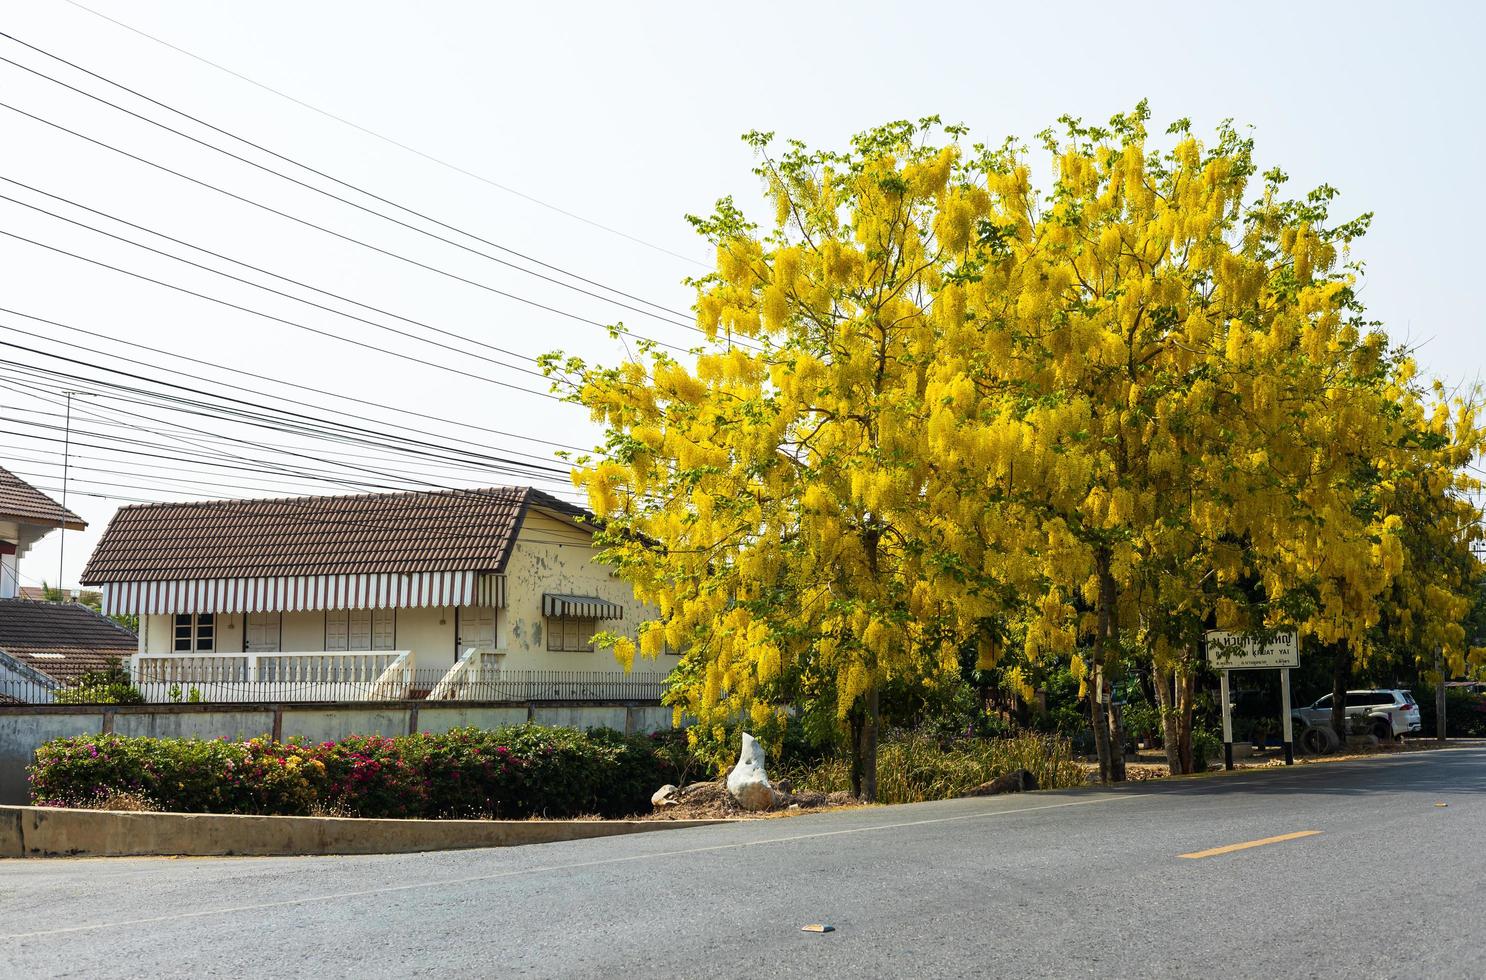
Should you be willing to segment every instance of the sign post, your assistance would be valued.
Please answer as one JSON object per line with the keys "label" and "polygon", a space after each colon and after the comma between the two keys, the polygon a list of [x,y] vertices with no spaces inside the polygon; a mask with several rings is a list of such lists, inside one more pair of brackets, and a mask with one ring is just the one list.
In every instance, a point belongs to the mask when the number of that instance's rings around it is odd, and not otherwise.
{"label": "sign post", "polygon": [[1220,671],[1220,689],[1225,769],[1233,770],[1233,741],[1229,671],[1236,669],[1281,669],[1282,717],[1285,765],[1293,765],[1293,727],[1291,718],[1290,669],[1298,666],[1298,637],[1294,631],[1244,633],[1210,630],[1204,635],[1209,664]]}
{"label": "sign post", "polygon": [[1290,680],[1291,668],[1281,668],[1282,718],[1284,759],[1287,766],[1294,764],[1292,707]]}

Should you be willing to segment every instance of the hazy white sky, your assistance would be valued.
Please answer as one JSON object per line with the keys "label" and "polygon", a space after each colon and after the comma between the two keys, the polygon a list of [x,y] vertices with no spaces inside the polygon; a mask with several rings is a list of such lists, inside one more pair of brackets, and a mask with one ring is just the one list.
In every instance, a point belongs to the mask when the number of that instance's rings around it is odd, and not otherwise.
{"label": "hazy white sky", "polygon": [[[682,218],[729,192],[757,207],[760,194],[740,132],[759,127],[827,146],[879,121],[935,113],[971,126],[976,138],[1029,137],[1065,112],[1101,120],[1148,96],[1159,123],[1189,115],[1203,132],[1225,116],[1254,126],[1263,163],[1283,165],[1299,188],[1327,180],[1343,190],[1340,212],[1376,211],[1374,231],[1356,252],[1369,263],[1364,298],[1396,338],[1420,343],[1423,366],[1454,381],[1474,380],[1482,362],[1475,233],[1486,224],[1479,184],[1486,71],[1477,49],[1486,19],[1478,3],[1248,3],[1241,5],[1062,3],[501,4],[476,2],[84,0],[101,12],[305,101],[537,198],[660,247],[644,247],[432,163],[273,95],[59,0],[3,0],[0,30],[287,155],[505,246],[681,312],[691,304],[681,280],[709,257]],[[0,108],[0,176],[488,345],[531,356],[558,347],[612,361],[621,353],[600,329],[493,294],[492,288],[681,344],[686,330],[550,284],[326,200],[0,62],[0,101],[279,209],[491,288],[481,289],[300,226]],[[161,377],[182,369],[251,389],[235,396],[296,395],[247,371],[513,434],[501,436],[305,395],[361,414],[366,425],[401,421],[441,441],[473,439],[489,453],[552,451],[519,435],[588,446],[595,435],[580,410],[481,380],[545,389],[544,382],[478,358],[513,358],[443,338],[470,354],[440,350],[168,261],[0,199],[0,229],[288,319],[438,361],[478,377],[461,376],[333,341],[0,236],[0,306],[227,366],[196,367],[0,312],[0,322],[50,339],[0,329],[0,340]],[[69,501],[93,526],[67,538],[64,580],[71,583],[119,500],[80,493],[156,499],[343,491],[386,483],[409,462],[363,459],[353,471],[304,440],[93,396],[75,400],[76,448]],[[40,398],[0,386],[0,463],[44,487],[60,487],[56,392],[69,384],[54,378]],[[0,37],[0,54],[182,128],[187,123]],[[217,266],[223,264],[0,181],[0,192]],[[341,485],[214,466],[233,454],[344,473]],[[14,370],[16,362],[102,377],[99,372],[0,346],[0,385],[38,383]],[[403,485],[529,482],[500,474],[433,471],[404,476]],[[25,579],[57,581],[56,533],[21,564]],[[107,450],[109,433],[154,442],[152,458]],[[128,410],[162,420],[161,434],[127,433]],[[302,447],[310,462],[243,442]],[[137,357],[160,367],[122,365],[108,354]],[[422,329],[353,309],[401,329]]]}

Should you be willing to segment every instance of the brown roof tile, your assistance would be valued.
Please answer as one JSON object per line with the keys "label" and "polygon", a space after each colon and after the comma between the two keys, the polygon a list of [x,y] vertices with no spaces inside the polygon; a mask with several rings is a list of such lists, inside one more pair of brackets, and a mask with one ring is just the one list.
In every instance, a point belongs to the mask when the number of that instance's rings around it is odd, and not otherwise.
{"label": "brown roof tile", "polygon": [[445,571],[503,571],[527,508],[531,505],[577,517],[583,510],[527,486],[486,489],[347,496],[325,496],[130,506],[118,510],[96,547],[80,580],[85,584],[223,578]]}
{"label": "brown roof tile", "polygon": [[73,603],[50,603],[19,599],[0,599],[0,651],[56,679],[67,682],[85,672],[114,666],[138,650],[136,635],[84,606]]}
{"label": "brown roof tile", "polygon": [[43,526],[62,527],[73,530],[84,530],[87,524],[81,518],[7,470],[0,468],[0,519]]}

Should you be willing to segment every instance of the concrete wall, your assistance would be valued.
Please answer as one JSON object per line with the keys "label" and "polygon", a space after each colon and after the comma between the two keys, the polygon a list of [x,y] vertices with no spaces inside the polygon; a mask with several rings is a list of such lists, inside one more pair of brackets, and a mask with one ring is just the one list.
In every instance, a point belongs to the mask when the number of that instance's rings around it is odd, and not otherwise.
{"label": "concrete wall", "polygon": [[123,812],[0,806],[0,858],[64,856],[217,855],[323,855],[401,853],[532,844],[681,829],[732,822],[723,820],[408,820]]}
{"label": "concrete wall", "polygon": [[24,803],[30,801],[26,769],[34,760],[35,749],[50,739],[101,731],[101,711],[77,708],[65,712],[11,713],[0,714],[0,803]]}
{"label": "concrete wall", "polygon": [[0,804],[24,804],[30,801],[25,769],[34,762],[35,749],[54,738],[110,732],[132,736],[239,740],[255,736],[302,737],[311,741],[334,740],[358,733],[394,736],[419,731],[438,733],[465,726],[489,728],[532,721],[545,725],[581,728],[610,727],[621,731],[647,733],[671,728],[672,709],[652,704],[577,703],[573,704],[492,704],[410,701],[375,706],[157,704],[120,706],[0,705]]}
{"label": "concrete wall", "polygon": [[437,734],[461,727],[491,728],[524,723],[530,719],[530,709],[524,705],[467,706],[456,704],[438,704],[434,702],[426,702],[419,707],[417,731]]}

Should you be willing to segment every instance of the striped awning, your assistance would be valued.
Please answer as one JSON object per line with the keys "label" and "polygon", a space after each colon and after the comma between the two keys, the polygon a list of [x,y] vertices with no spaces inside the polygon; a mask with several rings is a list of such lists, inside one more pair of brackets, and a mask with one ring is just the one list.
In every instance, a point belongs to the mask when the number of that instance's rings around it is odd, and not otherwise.
{"label": "striped awning", "polygon": [[467,571],[371,574],[107,583],[103,585],[103,611],[107,614],[136,614],[281,612],[335,609],[373,609],[454,606],[505,606],[505,576]]}
{"label": "striped awning", "polygon": [[619,620],[623,618],[623,608],[618,604],[598,597],[564,594],[545,593],[543,597],[543,614],[549,617],[608,620]]}

